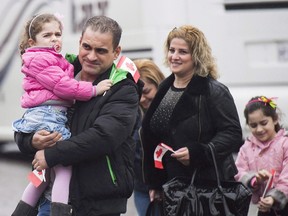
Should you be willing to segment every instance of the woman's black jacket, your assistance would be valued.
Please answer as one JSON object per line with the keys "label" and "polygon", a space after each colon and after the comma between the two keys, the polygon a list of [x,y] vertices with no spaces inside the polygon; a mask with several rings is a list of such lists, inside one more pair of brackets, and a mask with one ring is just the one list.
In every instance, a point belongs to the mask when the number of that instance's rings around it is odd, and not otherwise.
{"label": "woman's black jacket", "polygon": [[153,153],[157,145],[163,141],[158,135],[153,133],[150,129],[150,119],[168,90],[173,84],[174,78],[173,74],[162,82],[155,97],[144,118],[142,126],[142,138],[144,154],[144,171],[145,181],[151,189],[160,189],[163,184],[168,180],[176,176],[186,176],[191,177],[193,172],[197,167],[197,178],[215,178],[212,163],[212,159],[207,144],[210,142],[214,143],[217,153],[218,164],[220,169],[220,174],[222,179],[232,179],[237,170],[232,157],[232,153],[237,151],[242,144],[242,132],[237,111],[232,97],[227,87],[219,82],[209,77],[193,76],[184,92],[174,108],[168,127],[167,145],[171,146],[175,150],[184,147],[188,147],[190,156],[190,166],[185,166],[170,156],[171,152],[167,152],[163,157],[163,161],[165,169],[161,170],[154,167]]}

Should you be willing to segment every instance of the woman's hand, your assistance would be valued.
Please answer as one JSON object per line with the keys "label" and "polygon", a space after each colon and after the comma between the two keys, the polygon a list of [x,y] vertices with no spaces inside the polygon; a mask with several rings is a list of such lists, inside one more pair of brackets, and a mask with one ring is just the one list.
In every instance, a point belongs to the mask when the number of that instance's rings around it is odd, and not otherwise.
{"label": "woman's hand", "polygon": [[50,133],[49,131],[43,130],[39,130],[41,131],[37,131],[33,136],[32,141],[32,146],[36,149],[40,150],[44,149],[48,147],[50,147],[56,144],[56,142],[62,139],[62,135],[61,134],[57,132],[54,132]]}
{"label": "woman's hand", "polygon": [[274,203],[274,199],[270,196],[264,198],[262,197],[261,196],[259,203],[258,201],[258,205],[259,211],[264,212],[269,212],[272,207]]}
{"label": "woman's hand", "polygon": [[189,151],[187,147],[182,147],[184,148],[181,148],[176,151],[174,152],[176,153],[171,154],[172,157],[176,159],[184,165],[187,166],[189,166],[190,162],[190,158]]}
{"label": "woman's hand", "polygon": [[150,203],[151,202],[154,200],[158,200],[161,201],[162,199],[161,191],[157,190],[149,190]]}

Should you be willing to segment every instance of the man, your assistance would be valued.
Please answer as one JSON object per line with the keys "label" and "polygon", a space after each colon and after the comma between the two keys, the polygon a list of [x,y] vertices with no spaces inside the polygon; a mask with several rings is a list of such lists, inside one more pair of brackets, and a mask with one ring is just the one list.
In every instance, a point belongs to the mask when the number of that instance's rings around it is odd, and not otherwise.
{"label": "man", "polygon": [[[32,153],[38,150],[32,163],[36,169],[40,170],[60,164],[65,165],[73,165],[73,173],[70,185],[70,199],[74,214],[78,216],[92,216],[101,215],[118,216],[126,211],[127,200],[133,191],[133,163],[135,145],[132,136],[137,114],[139,98],[137,84],[131,79],[127,78],[116,84],[104,95],[95,97],[87,102],[76,101],[70,121],[71,139],[59,141],[61,135],[54,133],[48,135],[48,132],[40,131],[34,134],[15,134],[15,140],[23,153]],[[115,66],[113,62],[117,59],[121,51],[119,44],[122,32],[121,28],[116,21],[104,16],[96,16],[89,19],[84,26],[80,40],[78,59],[74,62],[76,78],[83,81],[90,81],[95,85],[103,79],[107,79]],[[56,215],[71,215],[71,207],[67,204],[65,211],[55,203],[51,203],[51,210]],[[82,69],[77,73],[77,61],[81,64]]]}

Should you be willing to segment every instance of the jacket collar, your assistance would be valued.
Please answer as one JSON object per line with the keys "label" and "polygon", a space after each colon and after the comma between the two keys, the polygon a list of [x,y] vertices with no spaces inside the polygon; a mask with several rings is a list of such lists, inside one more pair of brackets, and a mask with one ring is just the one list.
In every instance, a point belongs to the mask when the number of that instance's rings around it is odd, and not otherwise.
{"label": "jacket collar", "polygon": [[[211,78],[207,77],[201,77],[197,75],[194,75],[191,80],[188,84],[186,89],[185,89],[184,93],[188,94],[197,95],[204,94],[207,92],[208,88],[208,80]],[[172,73],[166,80],[165,79],[161,85],[163,87],[159,88],[160,93],[160,95],[163,90],[164,94],[163,97],[165,94],[171,86],[172,86],[175,79],[174,73],[173,75]]]}
{"label": "jacket collar", "polygon": [[[195,107],[195,97],[199,96],[203,94],[207,94],[208,90],[209,77],[202,77],[195,75],[197,76],[193,76],[187,87],[184,91],[183,95],[182,96],[177,103],[172,116],[171,115],[172,122],[184,119],[193,111],[191,107]],[[152,116],[155,111],[168,90],[172,86],[175,79],[174,74],[172,74],[164,80],[159,87],[158,91],[148,110],[146,114],[148,120]]]}

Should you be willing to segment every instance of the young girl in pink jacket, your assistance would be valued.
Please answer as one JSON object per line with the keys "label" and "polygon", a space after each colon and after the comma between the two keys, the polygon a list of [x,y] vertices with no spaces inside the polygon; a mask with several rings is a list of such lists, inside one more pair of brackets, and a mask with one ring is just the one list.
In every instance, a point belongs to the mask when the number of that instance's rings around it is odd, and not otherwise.
{"label": "young girl in pink jacket", "polygon": [[[13,130],[28,133],[34,132],[39,130],[54,131],[61,133],[64,140],[70,138],[70,132],[66,126],[67,119],[66,114],[67,108],[71,106],[75,100],[87,101],[94,97],[102,94],[110,88],[113,83],[109,80],[104,80],[94,86],[91,82],[77,81],[74,77],[74,68],[60,53],[62,46],[62,33],[63,27],[61,22],[55,15],[49,14],[41,14],[34,17],[30,20],[26,24],[22,40],[20,44],[20,52],[22,56],[22,72],[25,75],[23,85],[25,92],[21,99],[21,106],[27,109],[22,118],[13,122]],[[47,198],[53,202],[55,208],[67,208],[69,195],[69,185],[72,172],[71,167],[55,166],[51,172],[46,172],[46,182],[41,183],[39,187],[35,187],[31,182],[27,187],[24,192],[20,201],[12,215],[19,215],[23,216],[28,215],[36,215],[36,213],[25,213],[25,206],[29,205],[35,207],[41,195],[49,184],[49,180],[55,175],[51,196],[46,194]],[[51,210],[51,215],[57,211]]]}
{"label": "young girl in pink jacket", "polygon": [[252,134],[245,142],[243,146],[241,147],[236,160],[236,165],[238,169],[238,173],[235,177],[236,180],[242,182],[246,185],[251,188],[253,193],[252,198],[252,203],[258,206],[258,216],[277,216],[275,215],[287,216],[288,214],[287,200],[288,196],[288,138],[285,131],[279,124],[279,117],[277,113],[277,106],[273,100],[263,96],[258,96],[252,98],[245,107],[244,114],[248,126]]}

